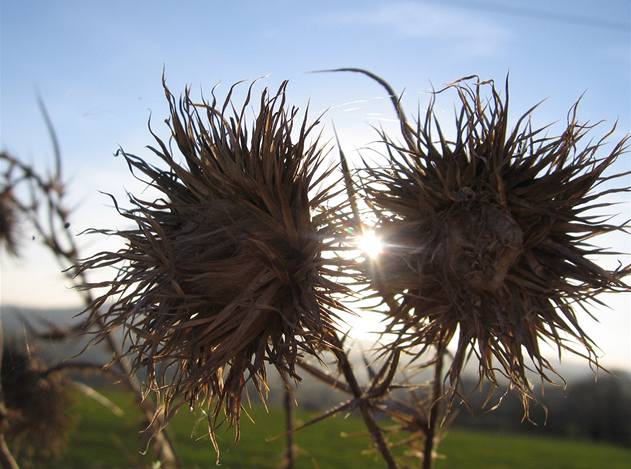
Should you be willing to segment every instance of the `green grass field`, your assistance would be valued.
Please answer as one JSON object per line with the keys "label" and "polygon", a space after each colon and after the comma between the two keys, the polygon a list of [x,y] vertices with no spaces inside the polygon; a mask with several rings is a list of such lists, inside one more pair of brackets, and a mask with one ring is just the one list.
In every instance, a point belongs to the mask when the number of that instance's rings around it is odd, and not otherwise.
{"label": "green grass field", "polygon": [[[610,469],[630,467],[631,450],[608,445],[583,442],[457,430],[452,430],[438,450],[445,457],[437,463],[437,469],[476,468],[496,469],[505,468],[585,468],[606,467]],[[79,416],[76,427],[71,435],[69,449],[59,460],[41,462],[32,467],[75,469],[119,468],[123,469],[150,467],[155,458],[139,455],[140,434],[140,419],[130,400],[123,394],[113,393],[111,399],[125,410],[125,417],[118,417],[90,399],[78,398],[72,410]],[[354,417],[345,418],[337,417],[298,432],[296,438],[299,449],[298,468],[379,468],[384,466],[374,455],[364,453],[369,446],[366,438],[361,436],[343,437],[344,433],[362,432],[362,422]],[[265,440],[282,433],[283,417],[280,411],[272,409],[269,414],[259,407],[252,412],[256,425],[243,418],[241,441],[235,446],[231,432],[220,435],[221,455],[221,466],[227,468],[277,468],[281,462],[283,450],[283,437],[270,441]],[[169,427],[177,442],[177,447],[186,469],[214,467],[215,455],[207,438],[197,439],[190,437],[197,418],[182,412]],[[204,422],[200,422],[195,434],[204,436]],[[308,418],[309,414],[299,413],[299,419]]]}

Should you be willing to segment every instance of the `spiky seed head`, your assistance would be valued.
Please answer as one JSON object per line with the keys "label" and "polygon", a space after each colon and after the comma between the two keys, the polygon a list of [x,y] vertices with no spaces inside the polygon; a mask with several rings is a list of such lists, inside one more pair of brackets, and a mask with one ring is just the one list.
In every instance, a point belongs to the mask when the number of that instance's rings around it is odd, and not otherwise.
{"label": "spiky seed head", "polygon": [[245,118],[252,91],[251,87],[240,110],[233,107],[230,97],[233,89],[221,106],[216,100],[193,103],[188,91],[178,100],[164,87],[170,110],[169,126],[172,138],[183,158],[181,163],[166,143],[152,133],[157,144],[150,149],[161,159],[161,167],[152,166],[139,157],[122,152],[131,170],[160,194],[150,201],[130,194],[131,209],[119,211],[135,227],[122,231],[100,231],[123,240],[126,246],[117,251],[100,253],[82,263],[81,271],[117,266],[118,275],[104,284],[106,291],[92,304],[92,311],[99,311],[106,325],[102,332],[121,325],[125,329],[136,368],[146,368],[152,388],[158,389],[169,417],[180,404],[212,403],[210,426],[217,424],[222,409],[238,430],[242,392],[249,381],[261,393],[265,392],[266,365],[271,365],[285,375],[296,378],[295,363],[300,354],[314,354],[329,346],[337,309],[342,307],[336,297],[347,289],[328,277],[342,267],[343,261],[327,254],[338,242],[338,224],[335,215],[338,206],[328,206],[337,182],[328,180],[335,168],[322,169],[325,154],[312,133],[318,122],[298,121],[298,110],[285,105],[286,81],[273,96],[263,90],[252,125]]}
{"label": "spiky seed head", "polygon": [[1,369],[2,391],[7,414],[5,434],[13,449],[20,456],[26,459],[39,460],[43,458],[56,457],[60,455],[67,445],[69,434],[74,422],[70,411],[71,399],[68,385],[61,373],[45,374],[46,367],[37,357],[6,342],[3,349]]}
{"label": "spiky seed head", "polygon": [[4,245],[7,251],[13,255],[17,255],[17,246],[15,236],[16,221],[15,212],[15,207],[13,201],[11,188],[5,188],[0,191],[0,245]]}
{"label": "spiky seed head", "polygon": [[546,379],[553,368],[540,349],[543,341],[596,362],[595,346],[577,320],[576,308],[585,308],[599,293],[630,291],[623,279],[631,270],[627,265],[611,271],[599,266],[590,257],[604,251],[588,243],[592,236],[624,229],[589,211],[612,203],[604,196],[631,190],[614,175],[604,173],[626,149],[627,137],[606,151],[603,140],[582,144],[592,126],[576,121],[576,104],[570,111],[566,128],[559,136],[546,136],[544,129],[533,129],[530,124],[531,109],[510,128],[507,102],[491,82],[471,84],[465,80],[449,87],[457,91],[461,107],[456,113],[454,138],[447,140],[433,111],[433,100],[425,116],[415,128],[403,121],[406,144],[400,145],[382,132],[389,160],[386,168],[367,168],[366,200],[379,217],[379,229],[385,249],[371,267],[371,274],[382,295],[400,300],[392,312],[391,330],[400,331],[396,346],[446,346],[457,334],[457,347],[448,375],[455,386],[466,361],[472,353],[479,358],[479,375],[496,383],[497,369],[521,391],[526,409],[531,394],[526,371],[530,364]]}

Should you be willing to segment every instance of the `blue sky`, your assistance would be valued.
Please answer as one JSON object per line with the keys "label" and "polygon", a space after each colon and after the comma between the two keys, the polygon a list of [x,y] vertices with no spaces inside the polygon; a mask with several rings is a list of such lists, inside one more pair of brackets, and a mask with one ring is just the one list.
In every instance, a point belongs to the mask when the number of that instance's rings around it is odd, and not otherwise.
{"label": "blue sky", "polygon": [[[361,147],[373,137],[369,124],[391,125],[392,114],[381,89],[368,80],[355,75],[305,74],[309,70],[345,66],[365,67],[387,78],[397,90],[405,90],[405,103],[411,111],[427,102],[427,91],[470,73],[502,81],[510,71],[512,108],[515,117],[540,99],[547,99],[535,116],[535,125],[564,120],[569,106],[585,91],[580,116],[589,121],[619,121],[618,137],[631,130],[631,2],[627,0],[534,1],[464,0],[391,2],[297,1],[168,2],[156,1],[1,1],[0,126],[2,147],[41,166],[50,163],[51,150],[36,102],[36,92],[43,96],[58,133],[71,183],[71,196],[82,202],[75,216],[77,230],[114,222],[107,202],[95,189],[117,192],[134,186],[122,162],[112,156],[118,146],[144,155],[143,146],[150,143],[145,125],[151,111],[156,129],[165,134],[161,122],[167,113],[160,82],[163,68],[172,91],[179,92],[185,84],[208,91],[213,84],[266,77],[262,85],[276,86],[284,79],[290,79],[289,98],[302,107],[310,100],[314,113],[329,109],[326,121],[334,120],[347,148]],[[44,263],[45,252],[29,247],[28,254],[19,264],[2,259],[2,301],[34,304],[71,304],[75,297],[63,284],[53,263]],[[623,299],[607,299],[613,308],[593,330],[612,362],[631,367],[631,311]],[[36,279],[39,285],[36,294],[27,290],[25,279]],[[619,250],[631,251],[628,241],[615,241]],[[617,169],[631,168],[629,156],[619,162]],[[447,101],[439,111],[451,111]]]}

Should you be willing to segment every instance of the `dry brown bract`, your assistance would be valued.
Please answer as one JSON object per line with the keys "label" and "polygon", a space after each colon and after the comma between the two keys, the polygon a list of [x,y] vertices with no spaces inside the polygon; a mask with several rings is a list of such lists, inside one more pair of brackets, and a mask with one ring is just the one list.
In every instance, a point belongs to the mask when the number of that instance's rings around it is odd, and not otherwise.
{"label": "dry brown bract", "polygon": [[122,152],[131,170],[148,178],[148,184],[162,194],[150,202],[130,195],[131,209],[119,212],[136,227],[128,230],[99,232],[124,239],[126,246],[117,252],[102,252],[83,262],[82,271],[113,266],[119,270],[115,280],[85,287],[107,287],[107,291],[95,301],[93,311],[100,310],[108,328],[124,325],[136,368],[144,368],[166,406],[167,418],[182,404],[206,403],[212,407],[209,420],[211,432],[219,423],[222,408],[231,424],[238,424],[243,390],[249,380],[261,394],[265,393],[265,364],[272,365],[285,375],[296,377],[295,366],[299,354],[316,354],[330,343],[336,309],[341,307],[333,297],[346,289],[326,277],[340,268],[339,261],[325,254],[338,243],[337,206],[327,208],[337,181],[328,181],[334,168],[320,170],[324,154],[312,133],[317,121],[309,125],[306,116],[297,128],[297,108],[285,108],[285,81],[273,97],[264,91],[252,126],[244,116],[251,97],[251,87],[240,111],[233,108],[229,93],[224,103],[218,106],[213,92],[213,102],[194,103],[187,92],[178,102],[164,85],[170,108],[170,133],[183,157],[183,165],[177,162],[170,147],[152,133],[158,145],[150,148],[162,161],[164,169],[152,166],[139,157]]}
{"label": "dry brown bract", "polygon": [[[400,299],[398,310],[393,312],[391,327],[400,333],[397,345],[446,346],[457,333],[457,350],[448,374],[453,385],[457,384],[464,364],[473,352],[479,357],[479,374],[495,383],[497,370],[522,392],[526,406],[531,394],[526,371],[531,363],[544,380],[553,367],[542,355],[540,347],[542,340],[586,358],[595,364],[594,345],[577,320],[576,308],[585,308],[600,293],[630,290],[623,278],[630,273],[629,265],[609,272],[589,259],[605,251],[587,243],[593,236],[625,229],[593,214],[593,209],[611,206],[611,200],[604,197],[631,189],[614,184],[622,174],[607,176],[602,175],[626,149],[627,137],[603,154],[604,139],[583,144],[584,137],[593,126],[576,121],[576,105],[569,111],[567,127],[560,136],[548,137],[545,129],[532,130],[529,120],[533,107],[509,130],[507,98],[503,100],[491,82],[459,81],[447,88],[457,91],[461,106],[455,117],[455,140],[445,139],[431,106],[424,117],[412,128],[397,105],[406,145],[399,145],[382,132],[389,159],[388,168],[368,168],[367,201],[379,216],[379,230],[387,249],[373,265],[381,294]],[[482,95],[485,89],[491,91],[488,99]]]}
{"label": "dry brown bract", "polygon": [[46,367],[34,357],[12,346],[5,345],[2,356],[1,380],[4,400],[6,405],[8,426],[6,435],[16,453],[26,459],[33,460],[58,456],[66,446],[68,437],[73,421],[70,414],[70,397],[68,391],[69,387],[60,373],[45,375]]}

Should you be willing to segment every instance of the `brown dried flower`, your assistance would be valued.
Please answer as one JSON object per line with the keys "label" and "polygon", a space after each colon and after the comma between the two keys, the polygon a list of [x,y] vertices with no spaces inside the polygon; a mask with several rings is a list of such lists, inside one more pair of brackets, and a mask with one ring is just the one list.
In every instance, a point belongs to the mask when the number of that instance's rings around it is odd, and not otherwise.
{"label": "brown dried flower", "polygon": [[309,124],[306,117],[296,126],[298,109],[285,107],[286,81],[272,97],[264,90],[252,126],[244,118],[251,95],[251,86],[239,111],[231,104],[232,87],[224,103],[218,106],[214,93],[212,102],[193,103],[187,90],[178,102],[164,85],[170,108],[170,133],[184,159],[178,164],[171,148],[152,132],[158,145],[149,148],[162,160],[164,169],[153,166],[136,156],[122,152],[131,170],[148,178],[148,184],[161,195],[153,201],[130,195],[131,209],[118,211],[136,227],[122,231],[97,230],[125,241],[125,247],[115,252],[102,252],[83,262],[81,271],[115,266],[119,272],[112,281],[85,286],[107,288],[94,302],[92,311],[100,311],[109,329],[123,325],[136,368],[147,369],[149,381],[165,402],[167,418],[182,404],[206,403],[212,406],[209,419],[212,433],[223,408],[230,423],[238,427],[243,389],[250,380],[261,395],[265,393],[266,364],[274,367],[287,376],[296,377],[295,362],[301,353],[313,354],[330,345],[329,339],[334,332],[335,310],[342,307],[334,297],[347,289],[328,277],[343,268],[343,261],[325,253],[339,243],[337,213],[339,206],[326,207],[334,193],[329,177],[334,169],[320,170],[325,154],[311,134],[318,121]]}
{"label": "brown dried flower", "polygon": [[[606,137],[583,145],[584,136],[595,126],[577,122],[575,104],[569,112],[567,126],[561,135],[551,137],[530,125],[531,109],[510,128],[508,112],[508,91],[504,100],[491,82],[474,82],[464,80],[447,87],[457,91],[461,107],[456,114],[454,139],[447,139],[433,111],[433,99],[424,118],[412,128],[395,100],[406,144],[398,144],[381,131],[388,155],[387,167],[366,169],[368,176],[365,189],[367,202],[378,216],[378,230],[386,249],[372,264],[373,280],[384,297],[399,300],[392,313],[391,329],[400,333],[395,346],[445,347],[457,336],[456,352],[448,374],[452,385],[457,385],[464,364],[473,353],[479,358],[479,375],[496,384],[496,372],[503,373],[522,393],[525,407],[532,396],[526,370],[531,366],[545,379],[553,368],[539,347],[546,342],[596,363],[595,346],[577,320],[576,310],[596,301],[599,293],[630,291],[623,278],[631,272],[629,265],[611,271],[597,265],[590,257],[607,251],[587,243],[593,236],[625,229],[595,215],[592,210],[612,205],[604,196],[631,190],[628,186],[616,184],[621,174],[603,175],[625,150],[628,139],[624,138],[609,151],[602,149]],[[488,99],[482,95],[485,89],[491,91]]]}

